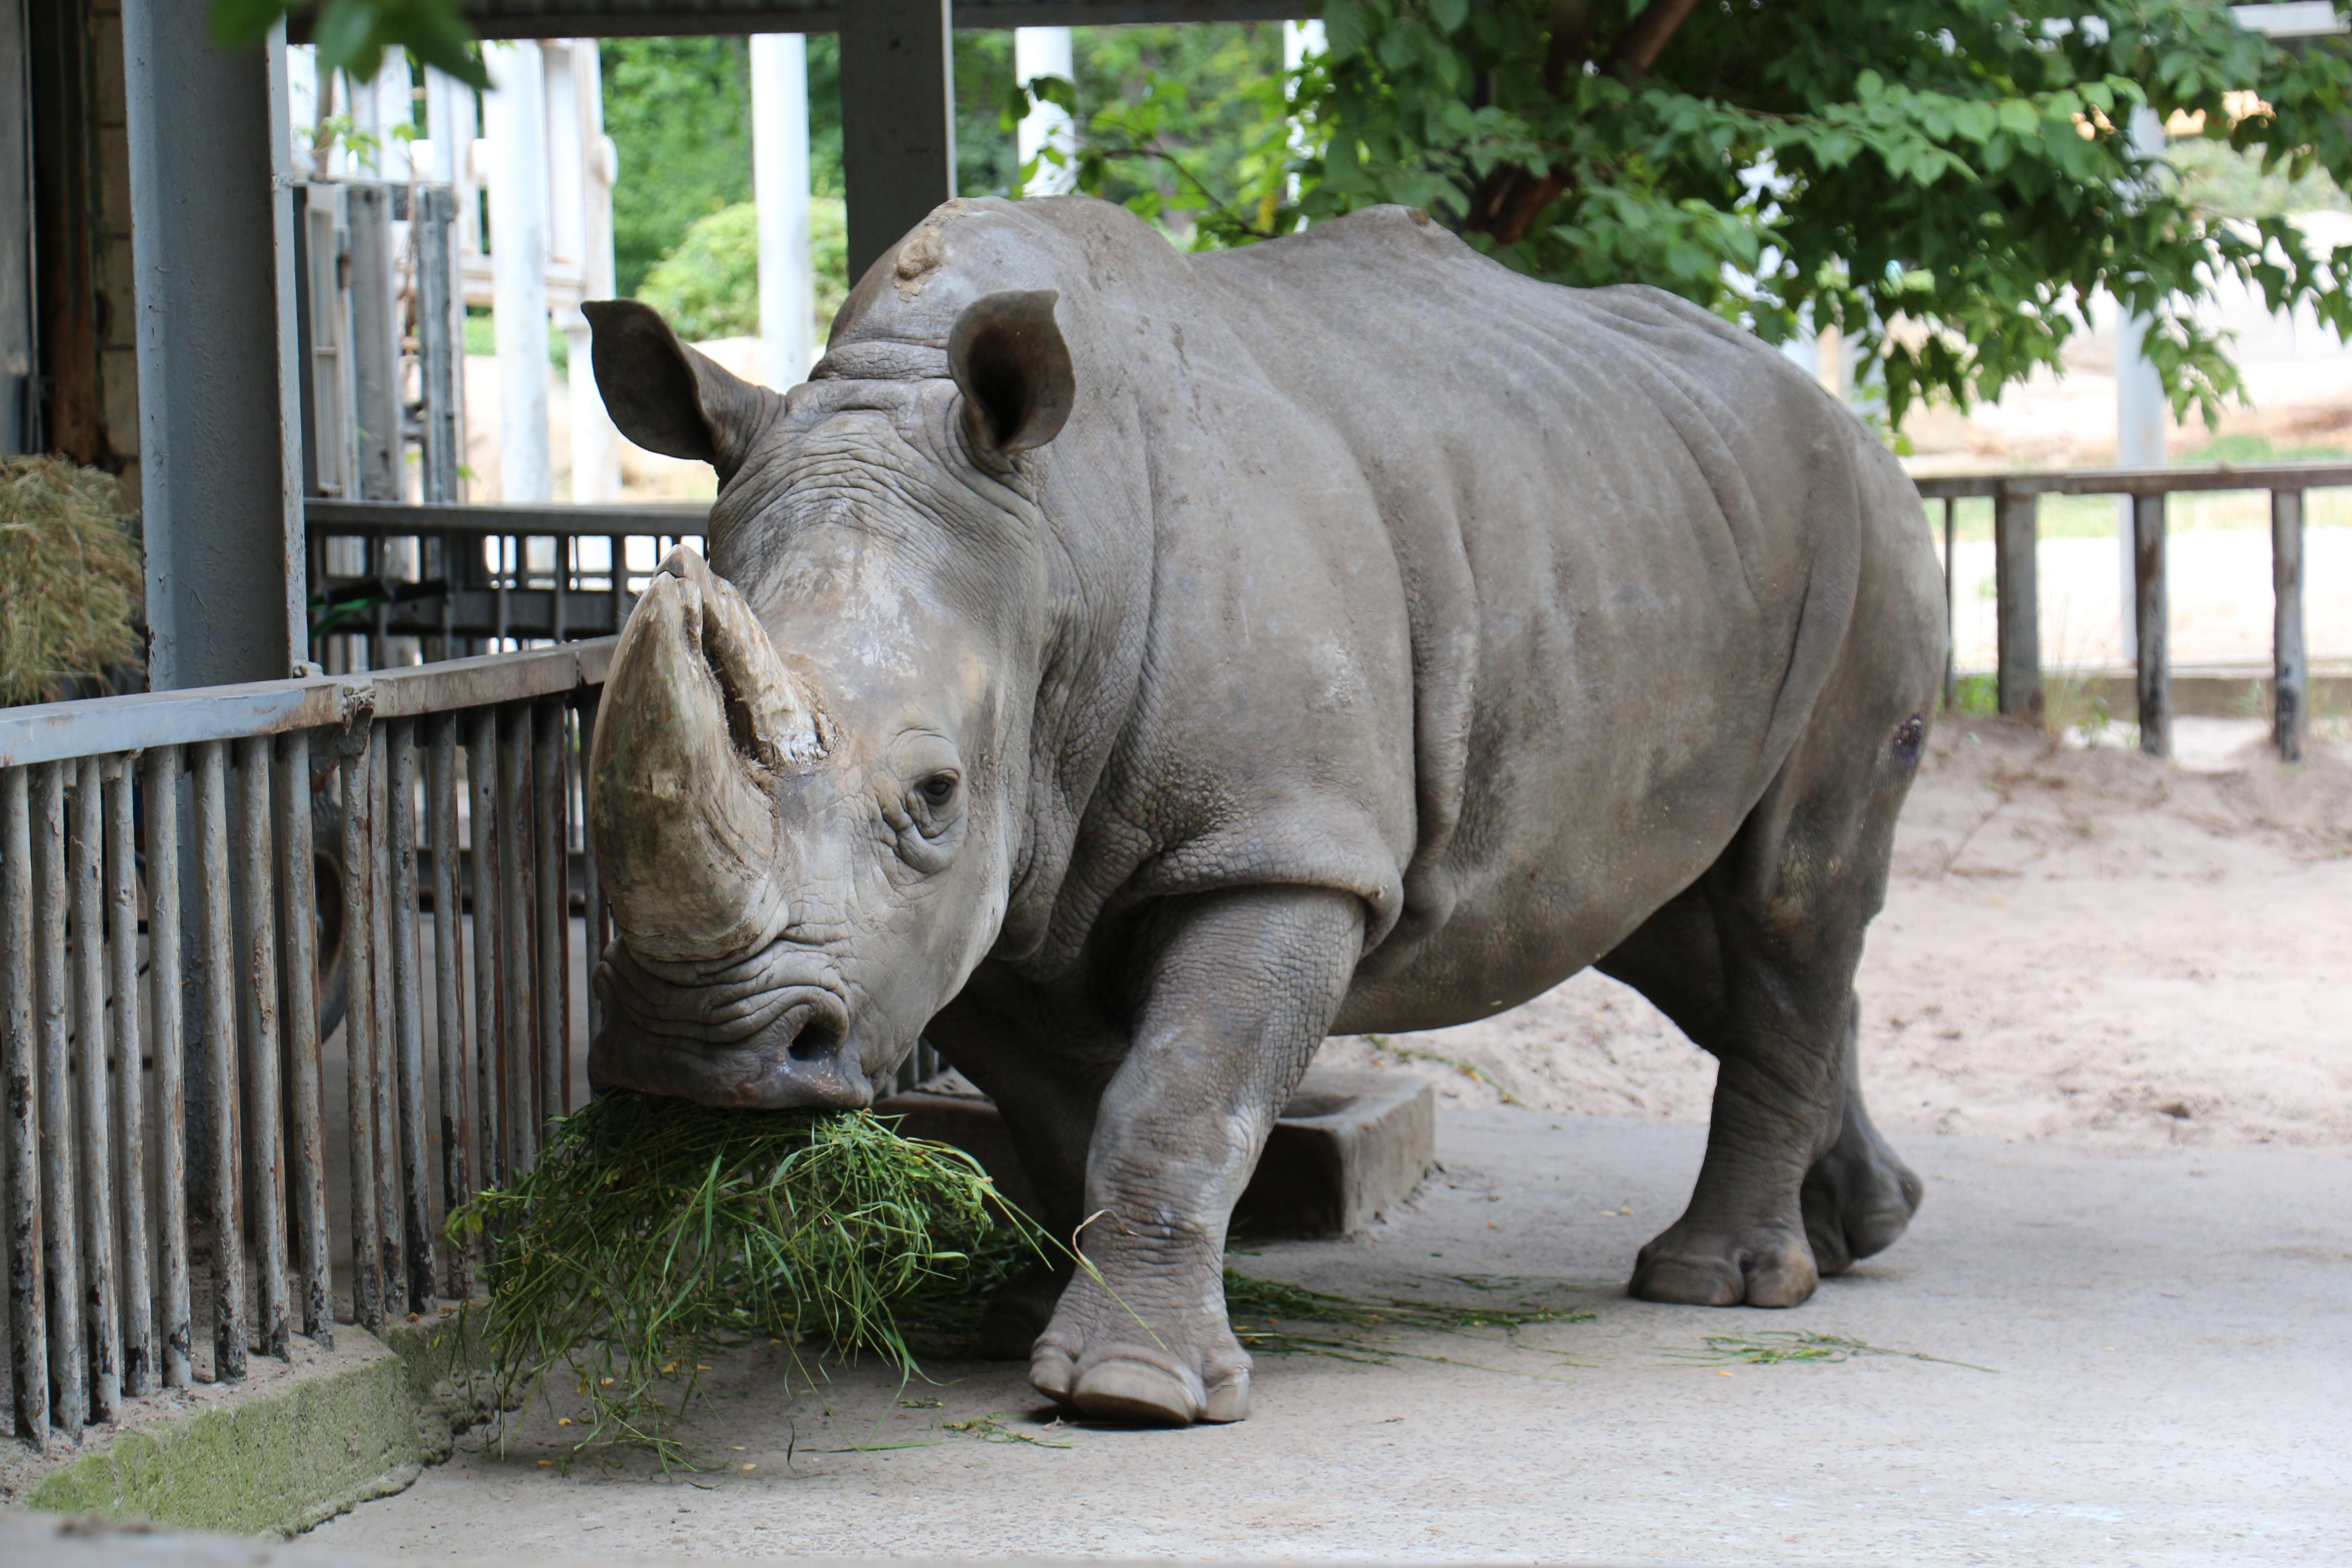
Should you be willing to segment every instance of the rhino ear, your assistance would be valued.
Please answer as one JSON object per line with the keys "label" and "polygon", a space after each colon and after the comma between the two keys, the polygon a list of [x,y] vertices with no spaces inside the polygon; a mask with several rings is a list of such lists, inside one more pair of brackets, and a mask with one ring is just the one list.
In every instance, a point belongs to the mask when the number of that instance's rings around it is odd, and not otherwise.
{"label": "rhino ear", "polygon": [[1045,445],[1059,433],[1075,405],[1075,374],[1068,348],[1055,321],[1055,290],[1003,290],[982,297],[963,310],[950,334],[948,354],[951,374],[963,397],[963,433],[975,456],[985,461],[1003,461],[1015,453]]}
{"label": "rhino ear", "polygon": [[743,382],[704,355],[681,342],[657,311],[634,300],[587,301],[581,306],[593,329],[593,363],[600,395],[617,428],[635,445],[670,457],[713,463],[722,484],[732,478],[755,441],[782,407],[782,399],[771,390]]}

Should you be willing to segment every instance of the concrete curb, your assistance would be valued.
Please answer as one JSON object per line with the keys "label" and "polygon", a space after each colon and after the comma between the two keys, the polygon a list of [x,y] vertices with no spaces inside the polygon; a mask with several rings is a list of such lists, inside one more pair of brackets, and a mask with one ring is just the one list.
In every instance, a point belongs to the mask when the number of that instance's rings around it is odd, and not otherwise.
{"label": "concrete curb", "polygon": [[132,1424],[46,1456],[26,1456],[0,1470],[0,1489],[26,1509],[111,1521],[136,1521],[247,1536],[297,1535],[370,1499],[398,1493],[453,1450],[454,1435],[488,1414],[468,1388],[476,1349],[464,1317],[454,1310],[389,1330],[382,1340],[352,1325],[338,1325],[334,1352],[311,1352],[254,1387],[201,1387],[184,1398],[144,1401]]}

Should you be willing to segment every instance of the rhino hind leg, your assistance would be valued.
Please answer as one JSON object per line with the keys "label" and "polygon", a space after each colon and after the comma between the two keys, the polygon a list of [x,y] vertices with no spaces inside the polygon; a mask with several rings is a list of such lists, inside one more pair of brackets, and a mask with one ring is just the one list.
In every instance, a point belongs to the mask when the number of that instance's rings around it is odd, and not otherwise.
{"label": "rhino hind leg", "polygon": [[1844,1273],[1854,1262],[1886,1249],[1902,1235],[1921,1202],[1925,1187],[1920,1178],[1901,1160],[1870,1120],[1857,1078],[1858,1002],[1847,1035],[1843,1104],[1836,1141],[1812,1163],[1801,1191],[1806,1233],[1821,1276]]}
{"label": "rhino hind leg", "polygon": [[[1695,1305],[1791,1307],[1809,1299],[1819,1279],[1892,1244],[1918,1204],[1922,1186],[1870,1123],[1856,1079],[1853,980],[1867,921],[1875,913],[1893,820],[1907,779],[1872,777],[1840,791],[1831,780],[1798,811],[1786,803],[1798,788],[1785,778],[1717,864],[1597,965],[1643,993],[1720,1063],[1706,1154],[1687,1210],[1640,1252],[1629,1288],[1640,1299]],[[1763,845],[1770,863],[1752,863]]]}

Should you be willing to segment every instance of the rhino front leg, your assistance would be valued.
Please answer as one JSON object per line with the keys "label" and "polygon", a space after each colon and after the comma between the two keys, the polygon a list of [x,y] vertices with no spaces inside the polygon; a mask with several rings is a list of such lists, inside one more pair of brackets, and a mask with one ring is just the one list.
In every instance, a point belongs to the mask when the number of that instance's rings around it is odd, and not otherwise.
{"label": "rhino front leg", "polygon": [[1357,900],[1317,889],[1221,891],[1173,904],[1158,916],[1143,952],[1131,1049],[1103,1094],[1089,1146],[1081,1247],[1085,1259],[1032,1352],[1031,1380],[1039,1391],[1091,1416],[1174,1425],[1239,1420],[1247,1414],[1252,1361],[1231,1332],[1222,1287],[1227,1224],[1282,1107],[1338,1011],[1360,949],[1363,912]]}

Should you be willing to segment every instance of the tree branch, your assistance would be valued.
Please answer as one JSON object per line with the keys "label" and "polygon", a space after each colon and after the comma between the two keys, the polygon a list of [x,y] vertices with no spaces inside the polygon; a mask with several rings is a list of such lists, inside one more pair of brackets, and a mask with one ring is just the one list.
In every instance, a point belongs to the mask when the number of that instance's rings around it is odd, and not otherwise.
{"label": "tree branch", "polygon": [[1698,0],[1651,0],[1614,43],[1602,67],[1628,79],[1647,75],[1664,47],[1696,8]]}

